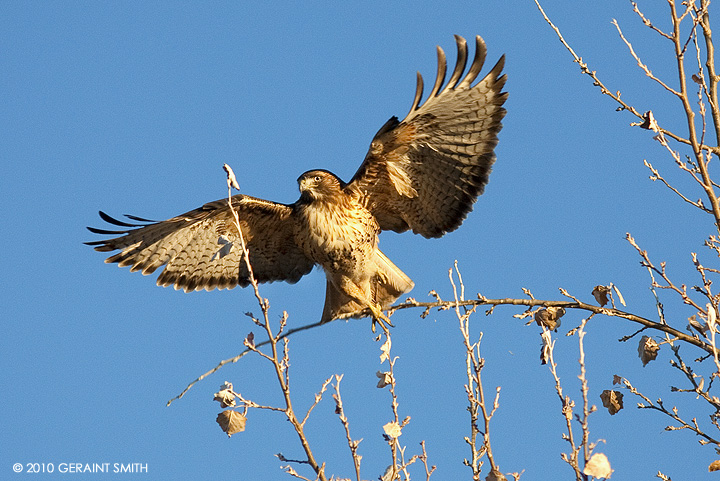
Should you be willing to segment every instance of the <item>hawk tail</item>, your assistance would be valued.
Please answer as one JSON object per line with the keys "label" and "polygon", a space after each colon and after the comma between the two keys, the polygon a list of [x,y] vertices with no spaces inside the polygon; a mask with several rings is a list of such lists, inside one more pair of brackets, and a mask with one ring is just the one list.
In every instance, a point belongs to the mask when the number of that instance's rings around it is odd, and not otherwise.
{"label": "hawk tail", "polygon": [[371,284],[373,291],[373,300],[384,309],[388,307],[403,294],[411,290],[415,283],[377,248],[374,260],[378,269],[376,277]]}

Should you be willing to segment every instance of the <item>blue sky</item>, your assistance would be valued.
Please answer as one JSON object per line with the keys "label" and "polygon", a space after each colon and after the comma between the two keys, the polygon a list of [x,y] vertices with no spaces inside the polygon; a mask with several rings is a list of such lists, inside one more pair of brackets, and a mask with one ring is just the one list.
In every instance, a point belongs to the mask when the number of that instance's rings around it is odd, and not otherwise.
{"label": "blue sky", "polygon": [[[249,289],[187,294],[155,286],[154,279],[103,264],[104,257],[81,243],[95,238],[84,227],[100,224],[96,211],[164,219],[227,195],[222,164],[233,166],[244,194],[287,203],[297,200],[296,176],[312,168],[327,168],[347,180],[359,165],[375,132],[392,115],[404,116],[411,105],[418,69],[431,84],[436,68],[435,45],[440,44],[454,62],[454,34],[485,37],[489,50],[485,72],[505,53],[509,100],[491,182],[461,229],[438,240],[388,233],[381,235],[381,249],[416,282],[412,296],[423,301],[431,289],[450,299],[447,271],[457,259],[470,296],[521,297],[524,286],[539,298],[560,299],[559,286],[590,302],[593,285],[616,283],[632,312],[652,318],[656,312],[646,272],[624,237],[627,231],[681,282],[696,283],[689,252],[710,263],[713,256],[701,247],[713,224],[649,178],[642,159],[648,159],[695,199],[699,194],[646,131],[627,126],[636,120],[605,98],[578,69],[530,0],[473,2],[398,2],[326,3],[144,2],[3,2],[0,6],[0,87],[5,94],[0,116],[0,188],[4,201],[0,254],[4,275],[0,384],[4,414],[0,419],[0,477],[11,479],[12,463],[147,463],[146,479],[284,479],[274,453],[301,458],[301,448],[279,413],[251,412],[246,431],[228,440],[215,423],[218,407],[211,399],[224,380],[260,404],[281,402],[269,365],[249,356],[211,376],[170,407],[164,405],[198,375],[241,351],[246,333],[257,330],[242,313],[259,310]],[[539,330],[512,317],[520,310],[504,307],[474,317],[474,336],[483,331],[484,381],[489,393],[501,385],[500,408],[492,423],[495,458],[504,472],[525,470],[524,480],[573,475],[560,458],[564,423],[548,369],[539,364]],[[413,455],[424,438],[436,480],[470,478],[463,439],[468,433],[461,337],[453,314],[405,310],[393,317],[400,415],[413,417],[400,439]],[[366,321],[338,322],[296,336],[290,341],[293,391],[298,409],[307,408],[325,378],[343,373],[342,393],[354,438],[361,438],[362,477],[375,480],[391,462],[381,428],[391,417],[389,393],[375,388],[379,350]],[[683,132],[679,105],[637,71],[610,21],[615,17],[656,74],[674,82],[669,45],[648,34],[625,2],[558,1],[546,9],[578,52],[613,90],[641,111],[652,109],[663,126]],[[603,439],[617,479],[649,479],[659,470],[677,479],[701,479],[714,457],[711,448],[700,448],[691,434],[662,431],[667,422],[657,414],[634,409],[635,400],[626,395],[626,410],[612,418],[602,409],[591,417],[591,440]],[[627,377],[650,398],[692,408],[667,388],[682,383],[668,367],[668,349],[644,369],[637,359],[636,342],[616,342],[636,327],[612,318],[596,318],[589,324],[586,351],[593,404],[617,374]],[[322,310],[325,280],[317,270],[296,283],[261,286],[276,319],[286,309],[291,328],[316,321]],[[328,393],[308,423],[308,434],[328,472],[350,478],[353,466]],[[583,315],[568,313],[555,352],[566,392],[579,401],[576,338],[561,335]],[[693,312],[665,293],[666,314],[681,327]],[[666,10],[644,5],[648,14],[664,22]],[[704,422],[708,411],[684,411]],[[700,355],[686,348],[688,361]]]}

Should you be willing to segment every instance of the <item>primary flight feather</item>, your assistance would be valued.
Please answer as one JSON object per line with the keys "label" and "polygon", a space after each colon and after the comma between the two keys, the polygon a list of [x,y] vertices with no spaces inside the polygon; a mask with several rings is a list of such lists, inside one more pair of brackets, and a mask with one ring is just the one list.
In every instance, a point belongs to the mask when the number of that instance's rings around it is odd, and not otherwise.
{"label": "primary flight feather", "polygon": [[464,75],[468,54],[466,40],[456,35],[458,54],[456,65],[447,83],[445,54],[439,46],[437,78],[426,100],[422,104],[423,82],[419,72],[415,97],[409,113],[401,122],[394,116],[375,135],[363,163],[348,184],[327,170],[311,170],[299,176],[300,199],[289,206],[240,194],[227,199],[217,201],[160,223],[128,215],[137,224],[117,220],[101,212],[102,219],[125,230],[87,229],[98,234],[121,235],[115,238],[86,243],[103,252],[119,251],[105,260],[147,275],[165,265],[156,283],[188,291],[249,285],[250,277],[239,246],[240,238],[232,210],[237,213],[254,275],[258,282],[286,281],[294,283],[318,264],[326,272],[327,284],[322,321],[358,315],[368,308],[375,320],[388,320],[382,311],[415,284],[378,249],[378,235],[383,229],[398,232],[409,230],[428,238],[438,237],[459,227],[488,182],[507,95],[502,90],[506,77],[502,74],[504,56],[481,81],[475,82],[485,61],[486,45],[478,35],[474,59]]}

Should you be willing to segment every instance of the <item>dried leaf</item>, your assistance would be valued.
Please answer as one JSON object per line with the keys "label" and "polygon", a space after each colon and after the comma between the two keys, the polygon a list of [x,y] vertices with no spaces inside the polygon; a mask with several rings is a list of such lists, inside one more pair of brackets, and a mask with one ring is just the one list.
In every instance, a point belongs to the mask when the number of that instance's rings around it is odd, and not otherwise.
{"label": "dried leaf", "polygon": [[611,283],[611,286],[615,292],[617,296],[620,303],[624,306],[626,306],[626,304],[622,295],[616,285],[615,285]]}
{"label": "dried leaf", "polygon": [[389,465],[386,469],[383,474],[379,479],[381,481],[392,481],[393,475],[393,466]]}
{"label": "dried leaf", "polygon": [[254,341],[254,333],[252,332],[250,332],[247,336],[245,340],[245,345],[250,346],[248,347],[253,347],[255,346]]}
{"label": "dried leaf", "polygon": [[381,347],[381,351],[380,360],[382,364],[384,361],[389,359],[389,355],[391,347],[391,341],[389,337],[388,337]]}
{"label": "dried leaf", "polygon": [[541,365],[547,364],[551,354],[553,346],[552,345],[552,341],[550,331],[544,331],[541,335],[542,340],[542,344],[540,357],[541,361]]}
{"label": "dried leaf", "polygon": [[401,428],[398,423],[393,421],[394,422],[390,422],[383,426],[383,429],[386,435],[391,438],[398,438],[401,434]]}
{"label": "dried leaf", "polygon": [[602,453],[594,453],[588,461],[583,471],[584,475],[593,476],[597,478],[609,478],[613,471],[608,460],[607,456]]}
{"label": "dried leaf", "polygon": [[643,363],[643,366],[645,366],[651,361],[656,359],[658,353],[660,348],[657,342],[653,339],[648,336],[643,336],[640,340],[638,347],[638,352],[639,356]]}
{"label": "dried leaf", "polygon": [[720,470],[720,460],[715,460],[710,464],[708,468],[709,472],[717,471]]}
{"label": "dried leaf", "polygon": [[214,394],[214,401],[220,402],[222,408],[233,407],[236,405],[235,396],[230,390],[222,390]]}
{"label": "dried leaf", "polygon": [[622,377],[618,375],[613,375],[613,385],[620,384],[622,383]]}
{"label": "dried leaf", "polygon": [[643,114],[643,121],[639,126],[644,129],[649,130],[653,130],[654,132],[658,132],[659,128],[657,123],[652,112],[653,111],[648,111]]}
{"label": "dried leaf", "polygon": [[598,285],[593,288],[592,294],[600,306],[603,307],[609,302],[608,295],[610,289],[606,286]]}
{"label": "dried leaf", "polygon": [[706,333],[709,329],[708,326],[697,321],[697,317],[698,316],[694,315],[688,318],[689,325],[688,323],[688,329],[694,329],[707,338]]}
{"label": "dried leaf", "polygon": [[607,408],[610,414],[613,415],[623,409],[623,393],[617,391],[611,390],[604,390],[600,396],[604,407]]}
{"label": "dried leaf", "polygon": [[377,388],[383,388],[391,384],[392,384],[392,374],[389,372],[384,372],[378,371],[377,370],[376,375],[379,379],[379,381],[377,385]]}
{"label": "dried leaf", "polygon": [[233,391],[233,387],[232,383],[225,381],[220,387],[220,391],[214,394],[214,401],[220,402],[223,408],[236,406],[235,399],[235,394]]}
{"label": "dried leaf", "polygon": [[228,188],[233,188],[239,191],[240,189],[239,183],[238,183],[234,173],[231,167],[226,163],[223,165],[223,169],[227,172],[227,178]]}
{"label": "dried leaf", "polygon": [[560,318],[565,314],[565,309],[561,307],[549,307],[540,309],[535,313],[534,318],[538,325],[543,325],[551,330],[556,330],[561,324]]}
{"label": "dried leaf", "polygon": [[245,430],[246,418],[243,414],[233,410],[225,410],[218,414],[216,421],[224,432],[230,437],[234,434]]}
{"label": "dried leaf", "polygon": [[715,327],[717,323],[717,313],[711,302],[706,304],[707,316],[707,323],[711,331],[715,331]]}

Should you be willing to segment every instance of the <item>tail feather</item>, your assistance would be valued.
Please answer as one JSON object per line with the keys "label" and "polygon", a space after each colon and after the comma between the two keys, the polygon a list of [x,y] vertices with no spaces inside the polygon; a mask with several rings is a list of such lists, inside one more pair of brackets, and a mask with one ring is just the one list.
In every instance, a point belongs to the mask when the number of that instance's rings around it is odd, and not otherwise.
{"label": "tail feather", "polygon": [[389,260],[380,250],[376,250],[375,261],[378,269],[375,282],[370,283],[373,288],[373,301],[384,308],[388,307],[403,294],[411,290],[414,286],[414,282],[402,271]]}
{"label": "tail feather", "polygon": [[[403,294],[411,290],[414,286],[413,281],[387,258],[381,251],[377,250],[374,257],[375,273],[365,285],[360,286],[365,292],[367,298],[385,310]],[[360,312],[369,306],[360,303],[338,289],[332,281],[328,278],[326,286],[326,299],[321,321],[327,322],[337,318],[360,317]]]}
{"label": "tail feather", "polygon": [[321,322],[328,322],[339,317],[352,317],[352,313],[361,311],[363,307],[341,291],[328,279],[326,285],[326,297]]}

